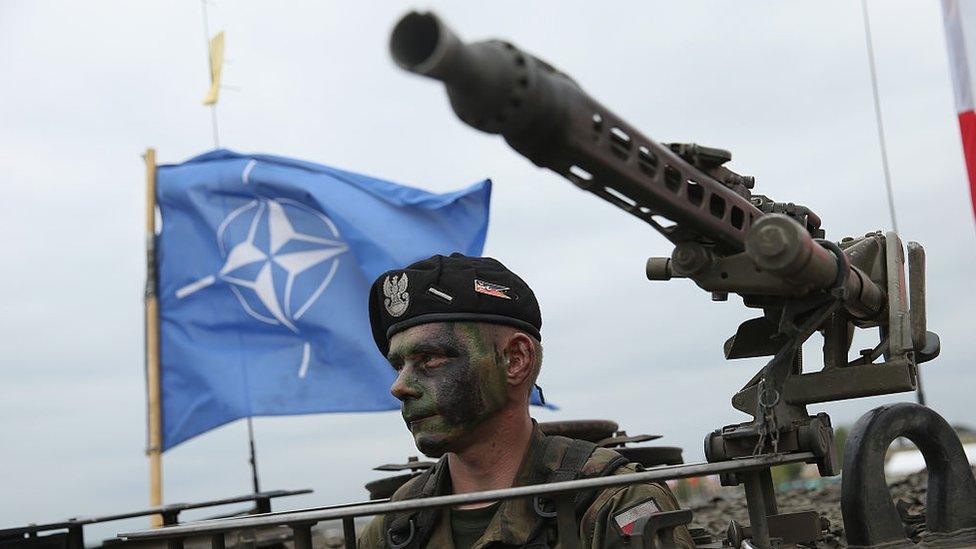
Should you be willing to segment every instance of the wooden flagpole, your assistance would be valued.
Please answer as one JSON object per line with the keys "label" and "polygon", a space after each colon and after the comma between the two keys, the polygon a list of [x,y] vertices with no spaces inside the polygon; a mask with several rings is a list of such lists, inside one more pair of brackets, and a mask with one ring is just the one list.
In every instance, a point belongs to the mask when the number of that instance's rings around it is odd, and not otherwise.
{"label": "wooden flagpole", "polygon": [[[149,504],[154,507],[162,505],[162,422],[159,349],[159,308],[156,290],[157,286],[156,260],[155,251],[156,168],[155,149],[149,147],[144,154],[146,169],[146,250],[145,319],[145,354],[147,389],[147,417],[148,441],[147,452],[150,468],[150,491]],[[162,515],[153,515],[150,522],[153,527],[162,527]]]}

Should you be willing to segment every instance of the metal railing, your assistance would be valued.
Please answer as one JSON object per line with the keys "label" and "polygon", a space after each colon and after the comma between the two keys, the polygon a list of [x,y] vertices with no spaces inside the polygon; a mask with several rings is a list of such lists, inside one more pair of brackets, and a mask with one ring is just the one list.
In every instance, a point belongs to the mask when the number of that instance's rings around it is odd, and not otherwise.
{"label": "metal railing", "polygon": [[66,530],[64,545],[67,549],[85,549],[83,527],[92,524],[156,515],[162,515],[164,525],[177,525],[180,512],[189,510],[213,507],[239,503],[254,502],[254,508],[250,512],[260,513],[262,517],[271,514],[271,500],[282,497],[312,493],[311,489],[299,490],[276,490],[193,503],[177,503],[122,513],[98,516],[71,518],[63,521],[0,529],[0,546],[18,541],[39,539],[38,534],[42,532],[56,532]]}
{"label": "metal railing", "polygon": [[[740,475],[751,500],[756,500],[756,514],[763,514],[764,502],[773,496],[762,479],[767,478],[769,467],[783,464],[815,461],[816,457],[810,451],[786,454],[767,454],[714,463],[700,463],[658,467],[640,472],[577,480],[426,498],[383,502],[364,502],[229,519],[203,521],[155,529],[119,534],[119,541],[165,541],[171,549],[179,549],[187,538],[209,536],[212,549],[224,549],[224,534],[236,530],[288,526],[293,532],[295,549],[312,549],[312,527],[319,522],[330,520],[342,520],[345,548],[357,548],[354,519],[358,517],[498,501],[537,496],[552,496],[556,503],[557,521],[561,547],[572,549],[578,548],[578,527],[572,502],[574,494],[581,490],[603,489],[652,482],[733,473]],[[753,524],[754,530],[766,527],[763,521]],[[754,505],[750,504],[751,517]]]}

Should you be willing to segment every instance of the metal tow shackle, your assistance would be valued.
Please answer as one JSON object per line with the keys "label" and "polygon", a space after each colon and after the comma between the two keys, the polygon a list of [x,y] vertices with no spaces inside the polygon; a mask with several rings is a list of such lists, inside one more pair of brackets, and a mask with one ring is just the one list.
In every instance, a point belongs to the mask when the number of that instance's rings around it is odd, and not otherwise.
{"label": "metal tow shackle", "polygon": [[924,457],[928,472],[928,484],[926,506],[927,532],[935,538],[964,538],[976,543],[976,481],[958,437],[946,420],[929,408],[913,403],[897,403],[876,408],[863,415],[855,425],[846,443],[843,469],[841,502],[846,536],[850,546],[871,547],[903,541],[907,547],[912,545],[891,497],[885,478],[884,463],[887,449],[897,437],[906,437],[916,445]]}

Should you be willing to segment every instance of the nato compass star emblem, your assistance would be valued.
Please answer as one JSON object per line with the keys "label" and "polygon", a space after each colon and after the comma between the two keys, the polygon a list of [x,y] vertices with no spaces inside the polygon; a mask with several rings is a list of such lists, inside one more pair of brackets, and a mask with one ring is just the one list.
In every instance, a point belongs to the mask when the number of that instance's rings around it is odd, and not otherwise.
{"label": "nato compass star emblem", "polygon": [[[221,280],[228,284],[244,311],[255,320],[268,324],[283,326],[296,334],[300,333],[297,323],[322,294],[332,280],[339,266],[339,256],[348,251],[348,246],[341,239],[335,224],[322,213],[296,201],[284,198],[256,198],[232,211],[219,225],[216,236],[224,262],[218,272],[181,287],[176,292],[176,298],[182,299]],[[307,372],[310,355],[310,345],[306,340],[298,376],[304,378]]]}

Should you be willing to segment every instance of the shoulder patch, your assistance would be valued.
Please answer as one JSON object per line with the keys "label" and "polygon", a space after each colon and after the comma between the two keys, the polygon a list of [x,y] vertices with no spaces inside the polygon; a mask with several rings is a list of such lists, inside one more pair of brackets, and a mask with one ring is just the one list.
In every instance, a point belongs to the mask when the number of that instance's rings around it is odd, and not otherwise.
{"label": "shoulder patch", "polygon": [[613,515],[613,520],[622,533],[628,536],[632,534],[636,522],[642,518],[649,517],[661,511],[654,498],[649,498],[631,506],[624,510]]}

